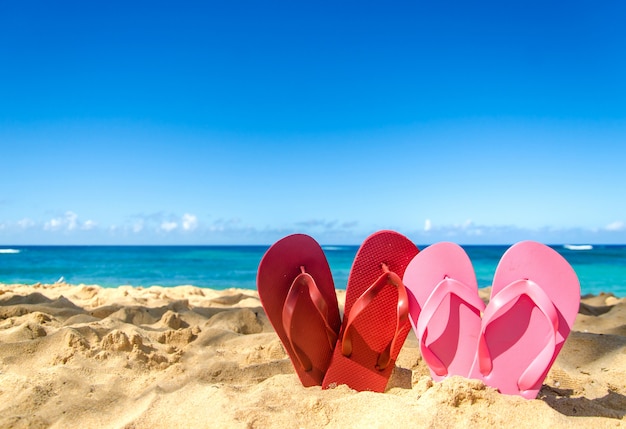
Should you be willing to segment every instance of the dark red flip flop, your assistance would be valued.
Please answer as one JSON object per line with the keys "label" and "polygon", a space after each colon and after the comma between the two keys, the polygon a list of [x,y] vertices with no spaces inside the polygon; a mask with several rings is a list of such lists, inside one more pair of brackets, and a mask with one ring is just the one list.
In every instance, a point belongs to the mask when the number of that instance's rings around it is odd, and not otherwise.
{"label": "dark red flip flop", "polygon": [[308,235],[296,234],[283,238],[270,247],[260,262],[257,275],[257,286],[260,299],[267,316],[279,337],[303,385],[308,386],[321,385],[323,378],[330,363],[338,332],[341,324],[336,294],[331,272],[325,256],[319,244]]}
{"label": "dark red flip flop", "polygon": [[402,280],[406,267],[419,250],[409,239],[398,233],[391,231],[380,231],[368,237],[358,251],[352,267],[347,285],[345,311],[342,328],[334,352],[331,363],[322,384],[323,389],[344,384],[358,391],[383,392],[395,365],[395,361],[411,328],[409,316],[407,292]]}

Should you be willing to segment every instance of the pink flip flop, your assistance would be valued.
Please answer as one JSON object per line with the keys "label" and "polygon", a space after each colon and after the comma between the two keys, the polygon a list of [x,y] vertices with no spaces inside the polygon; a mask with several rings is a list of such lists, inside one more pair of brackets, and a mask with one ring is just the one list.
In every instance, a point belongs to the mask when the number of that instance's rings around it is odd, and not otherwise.
{"label": "pink flip flop", "polygon": [[507,250],[501,259],[495,273],[490,300],[483,315],[476,358],[470,377],[482,380],[488,385],[497,388],[501,393],[521,396],[528,399],[536,397],[549,370],[568,336],[577,314],[580,300],[580,285],[575,272],[566,260],[554,250],[542,244],[530,241],[525,241],[516,244]]}
{"label": "pink flip flop", "polygon": [[380,231],[368,237],[358,251],[350,273],[346,291],[346,301],[342,328],[330,365],[322,384],[323,388],[344,384],[358,391],[384,392],[397,357],[411,327],[408,317],[408,299],[406,290],[401,280],[406,267],[419,250],[409,239],[398,233],[391,231]]}
{"label": "pink flip flop", "polygon": [[279,337],[303,385],[308,386],[321,385],[324,376],[329,365],[341,323],[336,294],[331,272],[325,256],[319,244],[311,237],[300,233],[283,238],[270,247],[261,260],[257,275],[257,286],[260,299],[268,318]]}
{"label": "pink flip flop", "polygon": [[409,292],[409,302],[410,320],[418,338],[422,356],[429,367],[433,380],[440,381],[449,376],[456,375],[468,377],[475,357],[476,347],[481,325],[481,313],[486,306],[479,297],[477,283],[472,264],[464,250],[455,243],[441,242],[430,246],[420,252],[410,263],[405,272],[403,280]]}

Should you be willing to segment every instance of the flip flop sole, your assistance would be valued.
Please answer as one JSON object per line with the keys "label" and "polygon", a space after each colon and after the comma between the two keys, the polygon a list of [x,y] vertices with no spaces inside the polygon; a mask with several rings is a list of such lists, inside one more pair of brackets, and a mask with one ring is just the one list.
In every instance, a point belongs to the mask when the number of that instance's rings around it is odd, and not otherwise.
{"label": "flip flop sole", "polygon": [[456,244],[448,242],[440,242],[423,249],[411,262],[404,273],[404,282],[411,295],[409,300],[410,319],[419,341],[422,355],[429,367],[432,378],[436,381],[440,381],[449,376],[455,375],[469,377],[476,351],[476,347],[481,325],[481,312],[484,308],[484,304],[478,296],[478,287],[472,263],[463,249]]}
{"label": "flip flop sole", "polygon": [[[379,231],[366,239],[358,251],[350,273],[346,291],[346,300],[342,332],[337,342],[330,366],[322,384],[323,388],[344,384],[358,391],[368,391],[383,392],[386,386],[403,343],[411,328],[408,318],[398,327],[398,306],[399,294],[397,286],[385,285],[358,315],[351,327],[352,353],[346,357],[343,352],[342,336],[354,304],[382,275],[384,265],[401,279],[408,264],[419,250],[409,239],[398,233],[391,231]],[[380,356],[395,337],[390,354],[390,360],[382,370],[376,369]]]}
{"label": "flip flop sole", "polygon": [[[289,334],[284,325],[284,314],[285,302],[295,279],[302,273],[302,268],[313,280],[327,306],[327,323],[337,334],[340,327],[340,319],[336,293],[330,269],[323,251],[318,243],[308,235],[294,234],[280,240],[270,247],[260,262],[257,275],[257,287],[262,305],[270,322],[274,328],[292,362],[303,386],[321,385],[323,378],[330,363],[333,350],[328,341],[327,329],[310,298],[304,293],[297,296],[292,310],[293,314]],[[294,342],[298,345],[300,352],[308,357],[313,365],[308,371],[300,365]]]}
{"label": "flip flop sole", "polygon": [[[580,285],[575,272],[566,260],[556,251],[545,245],[530,241],[524,241],[512,246],[502,257],[495,274],[491,294],[491,299],[483,316],[481,342],[484,347],[484,353],[478,352],[471,376],[482,380],[502,393],[522,396],[528,399],[536,397],[549,370],[568,336],[577,314],[580,301]],[[481,368],[481,360],[489,369]]]}

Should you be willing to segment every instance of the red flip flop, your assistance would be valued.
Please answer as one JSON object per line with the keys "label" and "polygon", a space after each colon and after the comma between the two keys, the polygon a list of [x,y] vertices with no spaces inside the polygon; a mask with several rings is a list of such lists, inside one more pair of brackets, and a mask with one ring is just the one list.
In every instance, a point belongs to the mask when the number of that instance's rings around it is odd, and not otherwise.
{"label": "red flip flop", "polygon": [[260,299],[268,318],[279,337],[303,385],[307,387],[321,384],[331,360],[341,322],[332,275],[326,258],[319,244],[308,235],[296,234],[283,238],[270,247],[260,262],[257,275],[257,287]]}
{"label": "red flip flop", "polygon": [[358,251],[350,273],[346,291],[346,299],[343,323],[330,365],[322,384],[323,389],[344,384],[358,391],[383,392],[395,365],[395,361],[411,328],[409,317],[407,290],[401,280],[407,266],[419,250],[409,239],[398,233],[391,231],[380,231],[368,237]]}

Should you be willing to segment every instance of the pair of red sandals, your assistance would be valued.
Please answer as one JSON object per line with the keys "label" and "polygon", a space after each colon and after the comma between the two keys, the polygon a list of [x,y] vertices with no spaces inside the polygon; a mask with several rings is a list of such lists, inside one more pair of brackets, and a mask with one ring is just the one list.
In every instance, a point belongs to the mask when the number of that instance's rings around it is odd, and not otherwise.
{"label": "pair of red sandals", "polygon": [[313,238],[302,234],[289,235],[269,248],[259,265],[257,283],[260,299],[268,318],[283,344],[303,385],[327,388],[345,384],[358,391],[384,392],[404,341],[413,326],[419,341],[421,354],[436,382],[454,374],[480,380],[506,394],[515,394],[531,399],[536,397],[547,374],[570,331],[578,310],[580,299],[580,286],[574,270],[556,251],[540,243],[525,241],[513,246],[503,255],[495,274],[488,306],[479,298],[476,279],[470,259],[461,247],[452,243],[436,243],[421,252],[409,239],[394,231],[380,231],[367,238],[357,252],[348,280],[344,313],[342,322],[331,272],[322,248]]}

